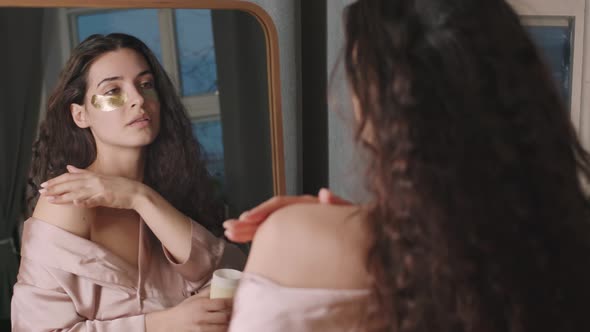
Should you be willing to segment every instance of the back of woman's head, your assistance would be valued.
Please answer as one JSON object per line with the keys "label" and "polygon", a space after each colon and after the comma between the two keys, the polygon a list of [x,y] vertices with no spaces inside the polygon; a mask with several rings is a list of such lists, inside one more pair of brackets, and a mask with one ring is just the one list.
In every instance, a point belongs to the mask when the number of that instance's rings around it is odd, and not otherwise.
{"label": "back of woman's head", "polygon": [[70,164],[81,168],[87,168],[96,158],[96,143],[89,128],[80,128],[73,121],[69,108],[72,103],[83,104],[87,88],[88,72],[95,60],[106,53],[122,49],[130,49],[141,55],[146,61],[153,75],[160,105],[160,131],[154,142],[147,147],[145,174],[144,182],[160,193],[178,209],[211,229],[220,231],[221,211],[212,200],[214,195],[210,179],[207,172],[199,144],[192,135],[191,125],[184,108],[169,78],[155,56],[143,42],[130,35],[115,33],[107,35],[92,35],[79,44],[73,51],[49,99],[47,112],[41,125],[38,138],[34,144],[29,183],[32,189],[28,198],[29,206],[34,200],[40,183],[66,172],[66,165]]}
{"label": "back of woman's head", "polygon": [[380,318],[385,330],[404,331],[590,331],[583,304],[590,296],[590,235],[588,201],[580,185],[579,174],[585,179],[590,175],[588,157],[578,141],[563,101],[540,55],[514,12],[504,0],[361,0],[349,7],[346,16],[346,68],[353,91],[359,102],[360,117],[358,136],[372,154],[368,184],[376,199],[368,218],[375,241],[368,258],[368,267],[374,278],[375,312],[370,316]]}

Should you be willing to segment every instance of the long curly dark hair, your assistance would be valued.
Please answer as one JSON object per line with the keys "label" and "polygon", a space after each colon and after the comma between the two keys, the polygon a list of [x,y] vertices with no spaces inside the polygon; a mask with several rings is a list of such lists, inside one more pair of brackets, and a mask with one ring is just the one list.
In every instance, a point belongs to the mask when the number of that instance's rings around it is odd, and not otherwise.
{"label": "long curly dark hair", "polygon": [[159,193],[180,211],[202,224],[218,236],[221,232],[222,210],[214,197],[213,183],[207,171],[204,156],[200,145],[193,136],[190,122],[185,109],[169,78],[155,56],[143,42],[133,36],[117,33],[106,35],[93,35],[87,38],[74,49],[70,58],[60,75],[58,82],[49,99],[47,112],[44,120],[41,124],[39,135],[33,146],[33,154],[29,179],[30,188],[27,203],[29,207],[35,200],[40,183],[66,172],[66,165],[70,164],[80,168],[87,168],[96,159],[96,145],[89,128],[82,129],[75,124],[70,113],[71,103],[83,104],[87,86],[87,77],[89,68],[98,57],[108,52],[124,48],[133,50],[144,57],[153,73],[160,102],[161,125],[159,133],[154,141],[147,148],[144,182]]}
{"label": "long curly dark hair", "polygon": [[374,242],[366,261],[374,283],[372,320],[379,323],[377,330],[407,332],[541,332],[590,331],[587,304],[590,299],[590,208],[582,185],[590,176],[590,159],[578,140],[568,112],[546,65],[512,8],[503,0],[361,0],[348,7],[345,17],[346,33],[345,66],[352,89],[360,104],[360,118],[357,137],[369,151],[368,185],[375,199],[368,218]]}

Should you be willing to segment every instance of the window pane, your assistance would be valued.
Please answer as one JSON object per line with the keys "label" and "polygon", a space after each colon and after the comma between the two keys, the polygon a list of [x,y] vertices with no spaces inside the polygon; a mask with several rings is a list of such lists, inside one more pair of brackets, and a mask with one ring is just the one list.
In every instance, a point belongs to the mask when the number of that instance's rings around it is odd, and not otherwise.
{"label": "window pane", "polygon": [[160,36],[158,12],[156,9],[139,9],[135,10],[117,10],[92,14],[77,15],[77,19],[78,43],[93,34],[107,34],[117,32],[133,35],[143,41],[154,53],[162,64],[162,53],[160,40]]}
{"label": "window pane", "polygon": [[529,26],[528,30],[533,40],[542,51],[563,96],[568,104],[571,98],[570,94],[571,88],[571,63],[572,41],[572,30],[571,25],[565,25],[561,26]]}
{"label": "window pane", "polygon": [[205,151],[205,155],[207,159],[207,167],[211,175],[218,181],[222,187],[224,183],[224,174],[225,176],[222,134],[222,128],[220,120],[211,120],[209,121],[203,121],[193,122],[192,125],[193,134],[198,140]]}
{"label": "window pane", "polygon": [[182,89],[182,94],[186,96],[206,94],[217,92],[217,74],[211,17],[211,10],[200,10],[180,9],[175,11],[178,54]]}

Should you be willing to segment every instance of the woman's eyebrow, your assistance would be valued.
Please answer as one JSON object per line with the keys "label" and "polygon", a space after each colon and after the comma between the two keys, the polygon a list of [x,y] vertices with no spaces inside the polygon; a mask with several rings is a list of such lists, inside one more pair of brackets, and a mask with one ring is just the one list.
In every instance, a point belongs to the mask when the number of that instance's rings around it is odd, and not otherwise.
{"label": "woman's eyebrow", "polygon": [[[115,76],[113,77],[109,77],[104,79],[97,84],[97,87],[106,82],[107,82],[124,79],[120,76]],[[148,74],[152,74],[152,71],[148,69],[146,70],[145,70],[136,75],[136,77],[144,76],[144,75]]]}
{"label": "woman's eyebrow", "polygon": [[136,77],[138,77],[148,74],[152,74],[152,71],[148,69],[146,70],[145,70],[139,73]]}
{"label": "woman's eyebrow", "polygon": [[114,81],[116,80],[120,80],[123,78],[120,76],[117,76],[113,77],[109,77],[104,79],[97,84],[97,88],[102,84],[106,82]]}

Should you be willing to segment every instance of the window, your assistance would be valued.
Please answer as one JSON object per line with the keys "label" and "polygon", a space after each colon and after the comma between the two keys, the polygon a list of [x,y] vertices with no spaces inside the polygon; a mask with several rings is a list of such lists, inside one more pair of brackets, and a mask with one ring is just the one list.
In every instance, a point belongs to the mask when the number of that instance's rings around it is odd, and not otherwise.
{"label": "window", "polygon": [[508,0],[513,7],[522,18],[523,23],[527,28],[532,38],[544,55],[546,60],[550,66],[557,84],[570,108],[572,122],[583,138],[585,136],[582,125],[583,113],[582,103],[589,101],[590,95],[583,92],[584,85],[582,79],[584,50],[585,8],[585,0]]}
{"label": "window", "polygon": [[126,33],[139,38],[153,51],[176,86],[191,119],[193,131],[205,151],[209,171],[220,183],[224,183],[224,163],[222,137],[222,127],[220,122],[217,83],[217,72],[211,14],[211,10],[191,9],[137,9],[115,10],[85,9],[68,9],[66,13],[70,26],[70,38],[72,47],[92,34],[106,34],[114,32]]}
{"label": "window", "polygon": [[543,53],[546,61],[550,67],[554,78],[558,87],[561,91],[562,95],[568,104],[572,101],[570,100],[571,82],[571,60],[572,43],[573,37],[572,32],[573,22],[569,19],[553,19],[548,18],[544,19],[527,20],[529,33],[536,44]]}
{"label": "window", "polygon": [[192,127],[194,135],[198,137],[202,146],[205,147],[205,154],[209,163],[208,168],[211,175],[220,180],[223,185],[223,176],[225,172],[222,138],[221,124],[219,120],[206,120],[204,121],[193,122]]}
{"label": "window", "polygon": [[74,43],[76,45],[83,40],[93,34],[107,34],[113,32],[120,32],[132,35],[142,40],[155,54],[160,62],[162,62],[162,49],[160,40],[161,38],[158,24],[145,24],[145,22],[158,22],[158,14],[157,10],[151,9],[138,9],[136,10],[128,10],[99,12],[75,15],[74,17],[75,21],[72,31],[76,32]]}
{"label": "window", "polygon": [[210,10],[175,10],[175,24],[177,35],[178,54],[180,71],[180,76],[182,84],[182,94],[186,96],[216,93],[217,89],[217,76],[212,28],[211,15]]}

